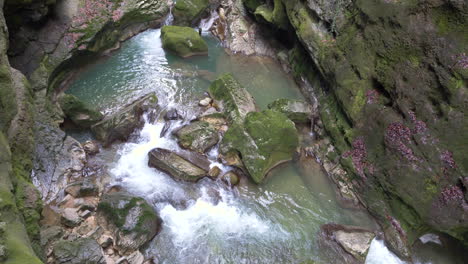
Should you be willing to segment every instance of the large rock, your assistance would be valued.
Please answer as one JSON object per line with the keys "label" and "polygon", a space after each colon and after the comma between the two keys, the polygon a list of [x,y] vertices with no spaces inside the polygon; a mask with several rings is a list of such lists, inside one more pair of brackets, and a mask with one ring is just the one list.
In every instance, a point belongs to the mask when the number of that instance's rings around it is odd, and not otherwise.
{"label": "large rock", "polygon": [[175,132],[176,137],[178,138],[178,142],[181,147],[202,153],[206,152],[209,149],[218,143],[219,137],[217,130],[208,123],[201,121],[195,121],[183,127]]}
{"label": "large rock", "polygon": [[79,238],[73,241],[64,240],[60,240],[56,242],[53,248],[53,253],[55,257],[56,263],[61,264],[102,264],[106,263],[99,244],[93,239],[89,238]]}
{"label": "large rock", "polygon": [[198,22],[203,14],[208,8],[210,4],[210,0],[178,0],[174,6],[172,10],[174,18],[174,24],[181,26],[191,26]]}
{"label": "large rock", "polygon": [[126,140],[134,130],[143,126],[143,121],[141,118],[142,114],[146,111],[157,108],[158,99],[153,92],[138,99],[117,112],[105,118],[100,122],[92,126],[91,129],[97,138],[102,141],[104,145],[108,145],[117,140]]}
{"label": "large rock", "polygon": [[156,148],[150,151],[148,155],[149,159],[148,165],[163,171],[167,173],[175,179],[180,180],[195,182],[199,180],[204,177],[208,176],[208,171],[206,168],[202,168],[189,161],[188,159],[181,156],[175,153],[165,149]]}
{"label": "large rock", "polygon": [[128,254],[140,248],[156,236],[160,228],[162,221],[152,207],[142,198],[136,197],[124,192],[116,192],[103,195],[98,207],[98,212],[99,220],[113,235],[115,240],[114,247],[122,254]]}
{"label": "large rock", "polygon": [[242,122],[246,115],[250,112],[256,111],[256,107],[254,99],[248,91],[230,74],[224,74],[219,77],[211,84],[209,88],[209,92],[212,98],[222,101],[222,107],[227,117],[229,117],[230,121],[237,122]]}
{"label": "large rock", "polygon": [[189,27],[169,26],[164,26],[161,30],[161,36],[164,49],[168,50],[184,58],[193,56],[198,55],[207,55],[208,49],[206,42],[202,38],[194,29]]}
{"label": "large rock", "polygon": [[63,94],[59,99],[60,105],[66,117],[68,118],[76,125],[83,128],[88,128],[100,121],[104,116],[99,112],[86,106],[84,102],[83,102],[75,96],[70,94]]}
{"label": "large rock", "polygon": [[310,122],[311,117],[312,113],[312,106],[306,102],[301,100],[285,99],[279,99],[267,105],[269,109],[281,112],[287,115],[289,119],[296,123],[305,123]]}
{"label": "large rock", "polygon": [[294,152],[298,145],[298,134],[294,124],[287,116],[279,112],[270,110],[266,110],[261,112],[252,112],[248,114],[242,124],[233,124],[225,134],[221,142],[220,149],[222,154],[228,156],[234,153],[239,153],[247,171],[256,183],[262,182],[268,172],[277,165],[285,161],[291,160]]}
{"label": "large rock", "polygon": [[371,243],[375,237],[375,233],[369,230],[357,227],[334,224],[326,224],[321,227],[319,235],[319,243],[321,251],[327,256],[338,264],[343,263],[349,264],[358,263],[364,263]]}

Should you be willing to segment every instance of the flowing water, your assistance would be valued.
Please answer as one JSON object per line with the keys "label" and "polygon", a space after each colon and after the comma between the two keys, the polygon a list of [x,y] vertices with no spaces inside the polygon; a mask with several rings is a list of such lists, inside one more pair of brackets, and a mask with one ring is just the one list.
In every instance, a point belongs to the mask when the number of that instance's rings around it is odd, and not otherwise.
{"label": "flowing water", "polygon": [[[150,256],[154,256],[162,263],[300,263],[310,260],[334,261],[325,259],[317,248],[316,237],[320,225],[331,222],[375,228],[373,221],[364,213],[341,208],[335,199],[334,190],[318,165],[313,161],[286,164],[274,170],[264,184],[254,185],[246,181],[238,187],[232,189],[219,182],[204,179],[197,183],[177,182],[167,175],[147,166],[147,152],[156,147],[182,151],[171,135],[161,138],[159,136],[164,124],[160,122],[146,122],[141,131],[137,131],[132,140],[105,151],[113,181],[133,193],[147,199],[158,211],[163,221],[162,231],[151,243],[145,253]],[[279,65],[268,59],[254,57],[228,56],[215,39],[204,35],[209,47],[209,56],[182,59],[163,51],[160,39],[160,30],[149,30],[125,42],[120,49],[109,57],[101,60],[83,70],[67,92],[73,94],[105,113],[112,113],[121,106],[148,92],[156,92],[162,109],[176,108],[189,120],[193,117],[199,99],[203,98],[211,81],[220,73],[231,72],[244,85],[255,98],[259,108],[265,109],[268,103],[279,98],[302,98],[298,88],[293,80],[283,73]],[[381,241],[375,240],[372,244],[367,263],[404,263],[387,250]],[[225,170],[229,169],[216,162],[216,147],[209,154],[210,161]],[[90,134],[74,133],[81,140],[87,139]],[[181,121],[174,127],[182,125],[185,121]]]}

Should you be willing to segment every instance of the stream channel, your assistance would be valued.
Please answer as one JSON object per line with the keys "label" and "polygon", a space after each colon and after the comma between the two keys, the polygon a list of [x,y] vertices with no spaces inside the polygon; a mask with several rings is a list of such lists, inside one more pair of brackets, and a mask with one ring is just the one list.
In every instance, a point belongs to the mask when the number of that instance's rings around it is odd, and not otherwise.
{"label": "stream channel", "polygon": [[[149,167],[147,153],[155,147],[181,151],[171,132],[161,138],[160,133],[164,125],[163,120],[152,123],[147,121],[141,131],[136,131],[128,142],[115,144],[99,153],[100,157],[108,168],[112,181],[131,193],[143,197],[155,207],[163,221],[162,230],[150,244],[145,254],[156,257],[161,263],[306,263],[311,260],[334,263],[318,250],[316,237],[321,225],[330,222],[376,229],[376,224],[365,212],[341,208],[337,202],[333,186],[318,164],[312,159],[302,162],[291,162],[275,168],[263,184],[255,185],[244,179],[239,186],[231,189],[221,182],[204,179],[196,183],[177,182],[164,173]],[[209,85],[219,74],[231,72],[254,97],[259,108],[266,109],[267,104],[279,98],[304,99],[298,87],[292,78],[282,71],[281,66],[271,59],[227,54],[216,38],[207,34],[203,35],[209,47],[209,55],[183,59],[162,50],[159,28],[142,33],[123,43],[120,49],[82,70],[66,92],[74,95],[107,115],[143,95],[153,92],[157,93],[161,112],[175,107],[184,117],[184,121],[180,121],[171,127],[179,127],[194,117],[200,99],[204,98]],[[365,263],[404,263],[387,250],[382,241],[374,240]],[[445,254],[439,254],[419,263],[450,263],[450,257]],[[91,134],[84,132],[66,131],[81,142],[92,138]],[[209,159],[223,170],[229,169],[216,162],[217,151],[216,147],[209,152]]]}

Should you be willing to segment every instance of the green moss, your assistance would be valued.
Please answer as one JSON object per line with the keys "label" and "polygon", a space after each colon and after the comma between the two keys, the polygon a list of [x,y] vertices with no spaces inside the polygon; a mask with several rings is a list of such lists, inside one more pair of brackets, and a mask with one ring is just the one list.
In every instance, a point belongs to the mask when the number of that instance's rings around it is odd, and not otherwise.
{"label": "green moss", "polygon": [[252,112],[248,113],[243,124],[233,123],[225,134],[220,147],[221,152],[225,155],[233,151],[241,154],[242,160],[246,168],[253,180],[257,183],[262,182],[269,170],[280,163],[291,159],[294,151],[296,150],[299,141],[297,131],[293,122],[288,119],[286,115],[276,111],[266,110],[261,112]]}
{"label": "green moss", "polygon": [[176,25],[189,26],[193,24],[191,23],[196,23],[200,18],[203,12],[207,10],[210,4],[210,0],[177,0],[172,11],[174,16],[174,21]]}
{"label": "green moss", "polygon": [[196,55],[206,55],[208,51],[208,48],[206,43],[197,32],[193,29],[188,27],[170,26],[163,26],[161,32],[161,36],[164,49],[168,50],[182,57],[188,57]]}
{"label": "green moss", "polygon": [[16,114],[17,110],[15,100],[12,100],[12,98],[15,98],[15,93],[12,84],[11,74],[8,65],[0,64],[0,113],[1,111],[0,118],[0,132],[6,132],[8,128],[11,121]]}
{"label": "green moss", "polygon": [[66,116],[68,118],[74,123],[78,126],[86,128],[91,126],[99,121],[103,118],[103,115],[99,112],[90,108],[83,102],[75,96],[70,94],[64,94],[59,100],[60,105]]}
{"label": "green moss", "polygon": [[264,4],[264,1],[262,0],[242,0],[242,2],[249,12],[253,13],[260,5]]}
{"label": "green moss", "polygon": [[281,0],[274,0],[273,5],[265,4],[256,7],[254,14],[258,21],[268,23],[280,29],[287,30],[289,23],[285,10],[284,6]]}

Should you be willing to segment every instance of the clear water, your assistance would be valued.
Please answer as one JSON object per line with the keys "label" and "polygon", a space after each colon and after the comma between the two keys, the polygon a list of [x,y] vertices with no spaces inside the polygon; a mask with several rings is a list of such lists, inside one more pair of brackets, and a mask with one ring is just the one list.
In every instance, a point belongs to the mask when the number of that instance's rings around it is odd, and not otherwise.
{"label": "clear water", "polygon": [[[147,199],[158,211],[164,221],[162,231],[151,243],[145,254],[156,257],[159,263],[298,263],[310,260],[321,260],[328,264],[334,261],[325,259],[317,248],[316,237],[320,225],[331,222],[375,228],[373,221],[364,213],[341,208],[335,199],[334,190],[318,165],[312,160],[287,164],[273,170],[266,182],[260,185],[255,185],[245,181],[238,187],[232,189],[219,182],[208,180],[192,183],[177,182],[167,175],[147,166],[147,152],[156,147],[181,151],[171,135],[160,139],[160,132],[164,124],[160,122],[146,123],[142,130],[137,131],[133,141],[116,145],[100,154],[108,163],[114,182],[134,193]],[[125,42],[120,50],[83,70],[67,92],[76,95],[90,105],[108,114],[145,93],[156,92],[162,107],[175,107],[189,119],[197,107],[198,100],[203,97],[211,81],[220,73],[231,72],[253,95],[260,109],[265,109],[268,103],[278,98],[303,98],[293,80],[283,73],[279,65],[269,59],[227,55],[214,38],[205,36],[209,46],[209,56],[182,59],[164,52],[161,46],[160,30],[149,30]],[[372,244],[367,263],[402,263],[377,239]],[[220,165],[216,161],[216,149],[212,149],[209,156],[213,164]],[[77,136],[84,140],[89,134],[78,133]],[[225,171],[230,168],[220,166]]]}

